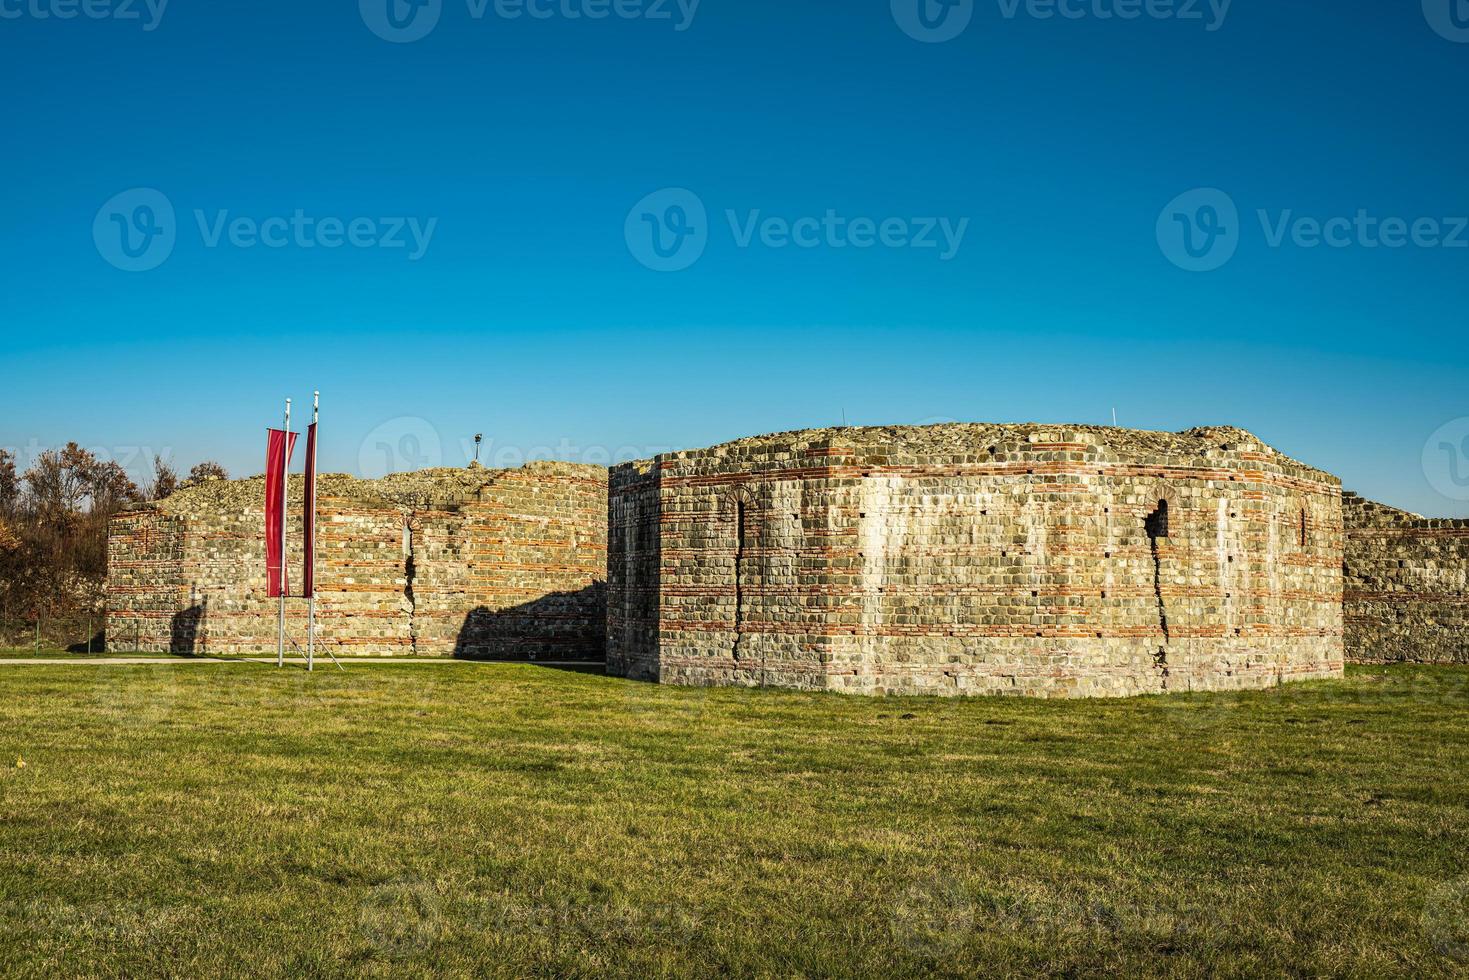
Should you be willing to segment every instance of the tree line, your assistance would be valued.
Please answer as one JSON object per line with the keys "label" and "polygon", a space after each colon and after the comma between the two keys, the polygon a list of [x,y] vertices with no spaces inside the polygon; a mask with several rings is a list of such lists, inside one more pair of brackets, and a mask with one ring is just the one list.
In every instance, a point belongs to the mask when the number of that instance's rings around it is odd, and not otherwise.
{"label": "tree line", "polygon": [[0,623],[13,626],[42,618],[59,621],[99,613],[104,607],[108,520],[124,507],[133,502],[164,499],[182,488],[211,479],[229,479],[224,468],[211,460],[195,465],[183,479],[162,457],[154,457],[152,478],[141,488],[116,461],[104,460],[73,442],[62,448],[41,452],[24,472],[18,472],[16,454],[0,448]]}

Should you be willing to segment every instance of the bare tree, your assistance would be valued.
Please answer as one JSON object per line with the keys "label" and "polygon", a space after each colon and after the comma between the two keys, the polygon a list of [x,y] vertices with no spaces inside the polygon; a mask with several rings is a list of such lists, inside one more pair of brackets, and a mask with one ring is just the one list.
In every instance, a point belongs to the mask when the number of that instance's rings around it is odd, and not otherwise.
{"label": "bare tree", "polygon": [[147,493],[149,499],[156,501],[165,499],[173,494],[179,487],[179,478],[176,470],[159,456],[155,455],[154,462],[154,476]]}
{"label": "bare tree", "polygon": [[105,577],[107,522],[123,505],[141,497],[141,492],[118,463],[102,460],[73,442],[61,449],[42,452],[23,476],[25,491],[21,504],[21,519],[15,531],[23,543],[21,559],[12,561],[6,585],[13,592],[18,586],[32,602],[42,601],[63,609],[88,592],[87,583],[97,583]]}
{"label": "bare tree", "polygon": [[229,474],[221,464],[213,461],[205,461],[193,466],[183,486],[193,486],[211,480],[229,480]]}
{"label": "bare tree", "polygon": [[23,543],[17,532],[4,518],[0,516],[0,558],[19,550]]}
{"label": "bare tree", "polygon": [[25,474],[24,479],[30,512],[41,522],[59,521],[80,511],[87,496],[87,478],[97,463],[95,456],[72,442],[62,449],[42,451]]}
{"label": "bare tree", "polygon": [[0,448],[0,517],[13,517],[19,507],[21,486],[16,470],[14,453]]}

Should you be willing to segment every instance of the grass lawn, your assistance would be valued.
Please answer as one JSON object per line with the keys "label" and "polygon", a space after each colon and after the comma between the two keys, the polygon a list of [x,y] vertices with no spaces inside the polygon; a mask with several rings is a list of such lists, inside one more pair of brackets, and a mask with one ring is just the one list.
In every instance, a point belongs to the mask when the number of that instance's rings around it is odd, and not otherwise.
{"label": "grass lawn", "polygon": [[7,975],[313,975],[886,974],[1453,975],[1469,971],[1469,669],[1356,667],[1343,682],[1311,682],[1266,692],[1099,701],[873,699],[767,691],[662,688],[588,673],[521,665],[350,666],[347,673],[238,664],[0,668],[0,973]]}

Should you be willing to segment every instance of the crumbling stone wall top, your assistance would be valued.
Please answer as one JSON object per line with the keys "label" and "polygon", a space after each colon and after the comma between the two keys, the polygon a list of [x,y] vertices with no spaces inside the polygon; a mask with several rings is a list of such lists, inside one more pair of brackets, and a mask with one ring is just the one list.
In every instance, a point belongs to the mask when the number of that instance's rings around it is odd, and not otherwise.
{"label": "crumbling stone wall top", "polygon": [[1413,661],[1418,662],[1469,663],[1469,519],[1428,518],[1347,493],[1342,497],[1345,529],[1344,584],[1345,647],[1347,658],[1365,662]]}
{"label": "crumbling stone wall top", "polygon": [[[419,509],[460,505],[477,501],[489,489],[508,478],[543,477],[584,478],[605,483],[607,469],[601,466],[553,461],[533,461],[514,469],[489,469],[474,464],[466,468],[439,468],[392,474],[379,479],[364,479],[341,473],[318,474],[318,491],[320,498],[360,502],[368,506],[405,507]],[[169,516],[185,516],[261,506],[264,496],[264,475],[237,480],[210,480],[180,490],[163,501],[133,505],[136,510],[154,508]],[[299,499],[303,477],[294,473],[290,478],[291,493]]]}
{"label": "crumbling stone wall top", "polygon": [[1384,526],[1396,526],[1426,529],[1444,529],[1469,528],[1469,518],[1431,518],[1370,500],[1350,491],[1344,491],[1343,496],[1344,516],[1348,530],[1356,528],[1380,528]]}
{"label": "crumbling stone wall top", "polygon": [[[1338,478],[1279,452],[1246,430],[1230,426],[1206,426],[1175,433],[1092,425],[1046,424],[946,423],[926,426],[838,427],[794,431],[740,439],[705,449],[672,452],[655,457],[658,464],[711,460],[754,464],[764,462],[788,464],[791,460],[840,455],[858,463],[877,465],[936,465],[960,463],[994,463],[1053,451],[1076,459],[1121,460],[1144,465],[1198,465],[1202,463],[1267,465],[1293,477],[1340,486]],[[639,461],[628,466],[638,472],[646,472],[653,461]]]}

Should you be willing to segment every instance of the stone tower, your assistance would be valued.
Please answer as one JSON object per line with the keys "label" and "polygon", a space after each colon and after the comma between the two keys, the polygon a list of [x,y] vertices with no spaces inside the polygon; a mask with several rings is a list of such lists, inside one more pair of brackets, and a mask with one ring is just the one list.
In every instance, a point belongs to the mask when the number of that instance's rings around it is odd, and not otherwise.
{"label": "stone tower", "polygon": [[1262,687],[1293,679],[1342,675],[1342,494],[1338,479],[1282,455],[1239,428],[1200,428],[1177,434],[1082,426],[957,424],[927,427],[839,428],[765,436],[614,467],[609,483],[608,671],[673,683],[759,685],[856,692],[1094,696]]}

